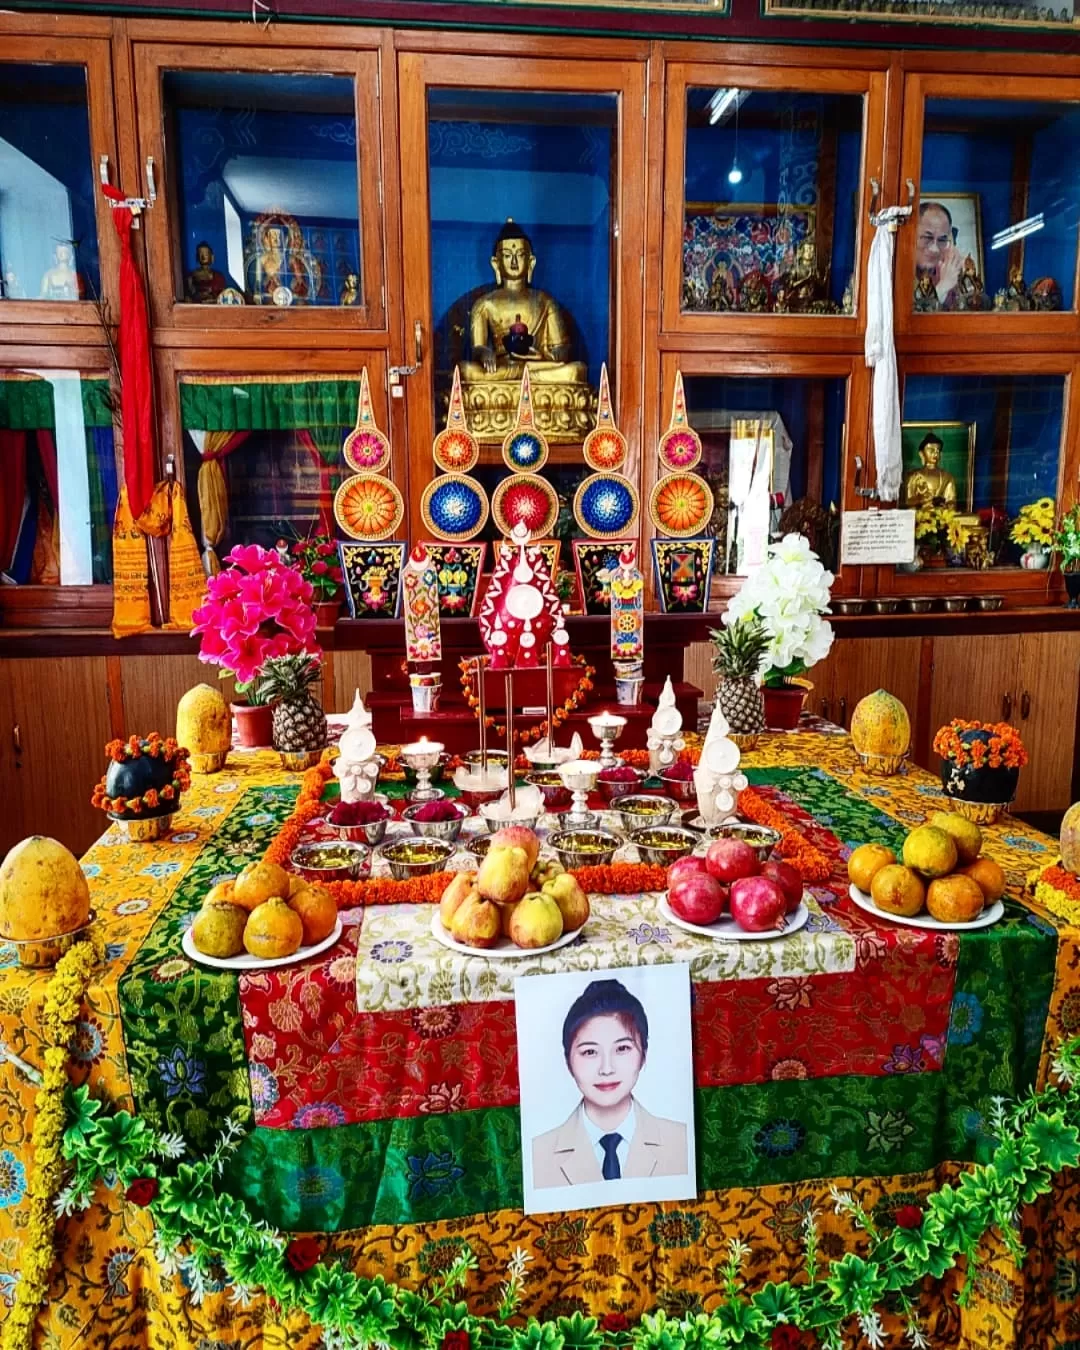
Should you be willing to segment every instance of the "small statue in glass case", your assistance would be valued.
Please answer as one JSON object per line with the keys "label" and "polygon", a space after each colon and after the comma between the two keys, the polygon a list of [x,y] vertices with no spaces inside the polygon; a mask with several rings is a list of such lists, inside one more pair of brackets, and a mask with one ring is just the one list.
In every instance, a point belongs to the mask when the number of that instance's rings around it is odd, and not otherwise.
{"label": "small statue in glass case", "polygon": [[958,501],[957,485],[954,476],[939,465],[944,446],[941,438],[929,431],[919,446],[918,453],[921,467],[909,470],[904,478],[902,488],[902,504],[909,508],[946,505],[955,509]]}
{"label": "small statue in glass case", "polygon": [[187,302],[199,304],[216,304],[221,294],[229,285],[224,275],[213,267],[215,256],[210,244],[201,240],[196,247],[197,267],[185,277],[185,298]]}
{"label": "small statue in glass case", "polygon": [[74,249],[69,242],[61,241],[54,248],[54,265],[43,274],[38,298],[48,300],[77,301],[81,298],[81,286],[74,264]]}
{"label": "small statue in glass case", "polygon": [[780,275],[773,305],[775,312],[804,313],[837,313],[837,307],[828,297],[828,275],[820,272],[817,265],[816,245],[812,239],[807,238],[800,241],[792,267]]}
{"label": "small statue in glass case", "polygon": [[10,267],[4,269],[2,289],[3,299],[26,299],[25,292],[21,282],[14,268]]}
{"label": "small statue in glass case", "polygon": [[1041,311],[1059,311],[1063,306],[1061,287],[1053,277],[1047,276],[1035,280],[1028,289],[1028,294],[1034,310]]}
{"label": "small statue in glass case", "polygon": [[933,281],[929,273],[922,273],[917,278],[914,295],[914,312],[929,313],[938,311],[941,306]]}
{"label": "small statue in glass case", "polygon": [[738,292],[738,310],[750,313],[763,313],[769,309],[769,288],[766,279],[761,271],[755,269],[743,277]]}
{"label": "small statue in glass case", "polygon": [[943,308],[955,312],[968,312],[983,311],[990,308],[990,302],[985,293],[983,283],[977,272],[974,260],[969,254],[965,259],[956,286],[948,293]]}
{"label": "small statue in glass case", "polygon": [[245,262],[246,288],[254,303],[284,305],[308,302],[318,293],[319,272],[304,244],[303,235],[295,218],[273,211],[258,218],[255,223]]}
{"label": "small statue in glass case", "polygon": [[1022,265],[1018,263],[1009,268],[1008,285],[995,295],[994,310],[1009,312],[1021,312],[1031,310],[1033,306],[1023,279]]}
{"label": "small statue in glass case", "polygon": [[727,312],[733,308],[733,290],[729,270],[723,262],[717,262],[714,273],[713,279],[709,287],[707,299],[708,308],[717,312]]}
{"label": "small statue in glass case", "polygon": [[849,316],[855,314],[854,285],[854,275],[853,273],[844,289],[841,306],[841,312],[845,315]]}
{"label": "small statue in glass case", "polygon": [[351,272],[346,275],[339,304],[343,306],[356,306],[359,302],[359,275]]}

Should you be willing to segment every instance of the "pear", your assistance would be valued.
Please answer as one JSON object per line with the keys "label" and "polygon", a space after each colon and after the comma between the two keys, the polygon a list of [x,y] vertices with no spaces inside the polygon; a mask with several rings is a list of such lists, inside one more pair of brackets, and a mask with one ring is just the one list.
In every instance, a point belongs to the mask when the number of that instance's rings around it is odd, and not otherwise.
{"label": "pear", "polygon": [[567,932],[576,931],[584,925],[590,914],[590,904],[586,894],[573,874],[564,872],[545,882],[542,888],[542,894],[551,896],[557,904],[563,919],[563,930]]}
{"label": "pear", "polygon": [[476,878],[476,886],[484,898],[500,904],[516,904],[528,890],[530,869],[528,856],[524,849],[519,847],[497,847],[493,845],[489,849],[482,862]]}
{"label": "pear", "polygon": [[530,872],[536,864],[540,848],[540,841],[534,831],[522,825],[508,825],[498,830],[492,837],[490,848],[517,847],[524,849],[528,857]]}
{"label": "pear", "polygon": [[440,902],[440,918],[445,928],[449,929],[451,920],[455,912],[466,898],[475,888],[476,871],[463,871],[455,874],[444,890]]}
{"label": "pear", "polygon": [[510,936],[515,945],[525,949],[546,947],[555,942],[563,933],[563,920],[558,904],[551,896],[532,891],[514,908],[510,923]]}
{"label": "pear", "polygon": [[502,936],[509,938],[511,935],[511,922],[513,914],[517,906],[515,905],[498,905],[497,907],[500,913]]}
{"label": "pear", "polygon": [[482,898],[477,891],[465,898],[452,917],[449,931],[455,940],[467,946],[478,948],[490,948],[496,944],[501,934],[501,920],[498,906]]}

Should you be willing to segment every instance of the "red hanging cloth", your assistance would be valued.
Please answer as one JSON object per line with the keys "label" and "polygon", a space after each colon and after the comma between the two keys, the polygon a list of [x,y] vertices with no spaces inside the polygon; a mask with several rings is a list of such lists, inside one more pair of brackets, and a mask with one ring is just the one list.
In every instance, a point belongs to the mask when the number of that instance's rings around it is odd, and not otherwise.
{"label": "red hanging cloth", "polygon": [[120,308],[118,342],[122,383],[121,416],[123,439],[124,479],[132,515],[137,518],[146,508],[153,492],[155,476],[152,422],[152,379],[147,311],[144,287],[133,257],[131,236],[133,217],[122,192],[106,183],[102,189],[110,201],[120,204],[112,206],[112,218],[120,241]]}

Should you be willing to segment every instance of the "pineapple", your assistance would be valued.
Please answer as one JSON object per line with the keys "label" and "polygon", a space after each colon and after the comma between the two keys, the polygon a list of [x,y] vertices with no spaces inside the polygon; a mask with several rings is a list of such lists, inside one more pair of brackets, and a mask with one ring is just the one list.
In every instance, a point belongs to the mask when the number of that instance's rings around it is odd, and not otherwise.
{"label": "pineapple", "polygon": [[297,761],[314,759],[327,744],[327,718],[310,688],[318,681],[321,673],[320,662],[306,654],[271,658],[266,662],[259,688],[260,696],[267,701],[273,701],[273,744],[288,765],[290,757]]}
{"label": "pineapple", "polygon": [[760,619],[750,617],[713,631],[710,635],[716,647],[713,664],[720,677],[716,690],[716,701],[727,720],[733,735],[750,736],[762,731],[765,727],[763,697],[758,678],[762,658],[770,643],[770,639]]}

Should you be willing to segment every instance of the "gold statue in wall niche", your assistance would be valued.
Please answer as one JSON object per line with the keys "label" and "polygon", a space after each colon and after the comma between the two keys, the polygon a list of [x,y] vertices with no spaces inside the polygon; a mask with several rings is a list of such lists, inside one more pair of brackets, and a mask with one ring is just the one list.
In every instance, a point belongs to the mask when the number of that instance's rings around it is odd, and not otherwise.
{"label": "gold statue in wall niche", "polygon": [[472,358],[460,363],[462,389],[469,430],[484,440],[502,439],[514,423],[518,387],[524,367],[528,365],[537,429],[552,440],[578,440],[593,428],[596,396],[588,383],[586,363],[574,359],[574,324],[570,315],[553,296],[530,284],[537,260],[526,232],[509,218],[496,236],[491,262],[497,285],[476,298],[468,315],[468,334]]}
{"label": "gold statue in wall niche", "polygon": [[918,452],[921,467],[910,470],[904,478],[902,490],[902,503],[905,507],[914,508],[931,505],[946,505],[956,508],[958,500],[957,486],[954,476],[939,466],[944,443],[931,431],[920,444]]}
{"label": "gold statue in wall niche", "polygon": [[803,313],[837,313],[841,308],[828,298],[828,272],[823,273],[818,270],[816,245],[811,238],[805,238],[799,243],[792,267],[778,277],[776,300],[774,304],[774,312]]}

